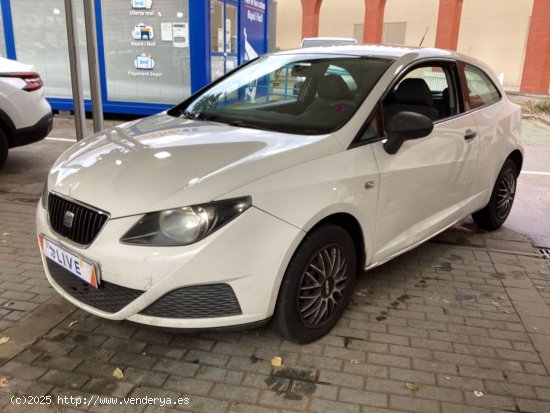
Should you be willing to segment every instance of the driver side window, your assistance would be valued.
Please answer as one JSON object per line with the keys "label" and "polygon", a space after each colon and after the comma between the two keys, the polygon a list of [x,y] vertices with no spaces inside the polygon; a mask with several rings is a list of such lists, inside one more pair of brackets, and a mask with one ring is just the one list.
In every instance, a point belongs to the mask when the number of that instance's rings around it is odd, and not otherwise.
{"label": "driver side window", "polygon": [[400,112],[407,111],[418,113],[428,117],[433,121],[438,121],[456,114],[456,104],[454,104],[454,89],[452,86],[452,79],[449,68],[442,65],[425,65],[411,70],[401,79],[384,100],[383,105],[384,122],[387,125],[393,116]]}

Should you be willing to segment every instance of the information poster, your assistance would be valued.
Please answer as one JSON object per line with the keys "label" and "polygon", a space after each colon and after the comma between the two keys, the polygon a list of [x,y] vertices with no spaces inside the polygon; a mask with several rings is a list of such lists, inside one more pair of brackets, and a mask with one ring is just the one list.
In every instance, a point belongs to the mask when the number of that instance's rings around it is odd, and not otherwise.
{"label": "information poster", "polygon": [[[253,59],[267,52],[267,46],[265,34],[266,26],[267,22],[266,9],[267,0],[242,0],[243,7],[241,9],[241,59],[243,63]],[[256,101],[261,98],[267,96],[270,79],[266,77],[252,84],[248,85],[246,92],[246,99],[252,101]]]}
{"label": "information poster", "polygon": [[241,60],[243,63],[253,59],[258,56],[267,52],[267,46],[265,34],[266,26],[266,6],[267,0],[242,0],[243,7],[241,9],[241,40],[242,44],[241,51]]}
{"label": "information poster", "polygon": [[175,104],[190,95],[189,13],[187,0],[131,0],[124,2],[117,0],[103,0],[102,5],[103,27],[104,35],[108,99],[113,100]]}

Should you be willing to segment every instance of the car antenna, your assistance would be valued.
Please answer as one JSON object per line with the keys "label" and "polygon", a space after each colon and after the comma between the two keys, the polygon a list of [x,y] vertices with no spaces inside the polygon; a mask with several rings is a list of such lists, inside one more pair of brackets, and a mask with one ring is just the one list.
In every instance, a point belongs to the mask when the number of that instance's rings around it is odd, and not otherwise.
{"label": "car antenna", "polygon": [[421,47],[425,38],[426,35],[429,29],[429,25],[428,25],[420,42],[419,47]]}

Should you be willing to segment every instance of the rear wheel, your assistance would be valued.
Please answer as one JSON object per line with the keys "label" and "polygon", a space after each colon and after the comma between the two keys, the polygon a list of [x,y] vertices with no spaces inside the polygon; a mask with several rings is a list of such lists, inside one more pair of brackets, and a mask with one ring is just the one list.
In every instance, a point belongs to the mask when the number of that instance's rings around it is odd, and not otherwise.
{"label": "rear wheel", "polygon": [[498,175],[495,185],[492,192],[490,200],[486,207],[479,211],[475,212],[472,216],[476,224],[482,228],[489,230],[494,230],[499,228],[506,220],[511,210],[515,196],[516,190],[518,173],[515,164],[511,159],[507,159]]}
{"label": "rear wheel", "polygon": [[1,169],[6,160],[8,152],[8,141],[5,133],[1,128],[0,130],[0,167]]}
{"label": "rear wheel", "polygon": [[354,243],[347,231],[338,226],[330,224],[318,228],[307,236],[295,253],[287,269],[280,289],[274,321],[275,325],[285,338],[300,343],[307,343],[319,339],[330,331],[345,310],[350,299],[356,281],[357,259]]}

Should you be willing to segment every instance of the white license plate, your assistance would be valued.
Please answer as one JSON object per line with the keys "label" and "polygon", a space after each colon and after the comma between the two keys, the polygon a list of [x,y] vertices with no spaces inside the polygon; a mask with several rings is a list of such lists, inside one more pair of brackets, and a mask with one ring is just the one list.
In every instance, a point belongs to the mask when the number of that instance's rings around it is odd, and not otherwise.
{"label": "white license plate", "polygon": [[97,265],[90,261],[80,256],[69,251],[41,234],[38,237],[40,248],[46,259],[48,259],[54,262],[69,271],[77,277],[94,287],[98,289],[99,283],[99,271]]}

